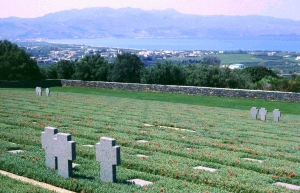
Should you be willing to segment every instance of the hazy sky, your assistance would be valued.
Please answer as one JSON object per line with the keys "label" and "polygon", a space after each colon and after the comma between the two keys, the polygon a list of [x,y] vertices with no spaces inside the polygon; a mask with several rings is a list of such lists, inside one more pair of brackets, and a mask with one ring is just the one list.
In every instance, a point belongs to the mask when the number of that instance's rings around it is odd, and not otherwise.
{"label": "hazy sky", "polygon": [[51,13],[63,10],[74,9],[81,9],[91,7],[101,7],[122,8],[126,7],[139,8],[146,10],[156,9],[160,10],[172,8],[182,13],[205,15],[262,15],[271,16],[279,18],[287,18],[296,20],[300,20],[299,8],[300,6],[300,0],[0,0],[0,18],[15,16],[17,17],[30,18],[42,16],[48,13]]}

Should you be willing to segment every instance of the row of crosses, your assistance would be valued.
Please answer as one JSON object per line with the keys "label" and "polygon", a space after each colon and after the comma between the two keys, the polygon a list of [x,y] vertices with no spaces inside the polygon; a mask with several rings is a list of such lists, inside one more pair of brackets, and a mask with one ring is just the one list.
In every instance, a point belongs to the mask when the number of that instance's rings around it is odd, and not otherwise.
{"label": "row of crosses", "polygon": [[[58,133],[57,129],[53,127],[46,127],[42,133],[41,137],[42,143],[42,148],[45,149],[46,162],[46,166],[52,169],[58,170],[58,175],[65,177],[72,177],[72,161],[76,159],[76,142],[71,140],[71,135],[66,133]],[[119,165],[121,163],[120,154],[120,146],[115,146],[116,140],[112,138],[104,137],[100,137],[100,143],[96,143],[96,159],[100,164],[100,179],[105,182],[116,182],[116,165]]]}
{"label": "row of crosses", "polygon": [[[36,87],[36,95],[38,96],[42,96],[42,88],[40,87]],[[45,89],[46,96],[48,96],[49,98],[50,94],[50,89],[48,88]]]}
{"label": "row of crosses", "polygon": [[[263,108],[259,109],[259,111],[256,107],[252,107],[250,110],[250,113],[252,117],[252,119],[256,120],[257,118],[258,111],[260,115],[262,121],[266,121],[266,116],[268,112],[267,109]],[[279,118],[281,117],[281,111],[279,109],[275,109],[273,112],[274,123],[275,122],[279,122]]]}

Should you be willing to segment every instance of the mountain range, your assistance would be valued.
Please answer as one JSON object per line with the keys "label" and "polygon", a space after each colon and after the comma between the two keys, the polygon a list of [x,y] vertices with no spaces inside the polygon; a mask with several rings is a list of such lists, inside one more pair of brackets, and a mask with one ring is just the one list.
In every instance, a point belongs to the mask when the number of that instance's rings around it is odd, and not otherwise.
{"label": "mountain range", "polygon": [[205,16],[186,14],[180,13],[173,9],[161,10],[152,10],[148,11],[132,8],[113,9],[109,8],[87,8],[80,10],[75,9],[48,14],[41,17],[35,18],[20,18],[14,17],[4,18],[0,18],[0,39],[34,39],[38,38],[49,39],[78,38],[240,38],[262,36],[271,36],[277,38],[300,38],[300,21],[262,16],[225,16],[221,15],[215,16]]}

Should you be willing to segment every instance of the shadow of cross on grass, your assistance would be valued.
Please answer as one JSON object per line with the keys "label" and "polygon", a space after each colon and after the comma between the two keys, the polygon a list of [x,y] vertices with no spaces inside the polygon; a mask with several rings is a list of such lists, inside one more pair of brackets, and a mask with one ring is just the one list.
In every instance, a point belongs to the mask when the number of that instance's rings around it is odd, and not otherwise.
{"label": "shadow of cross on grass", "polygon": [[52,168],[50,169],[54,168],[58,170],[58,175],[62,176],[63,177],[71,177],[72,175],[72,160],[76,159],[76,145],[75,141],[71,141],[71,135],[66,133],[58,133],[57,129],[53,127],[46,127],[44,132],[42,132],[42,148],[45,149],[46,161],[46,166]]}
{"label": "shadow of cross on grass", "polygon": [[100,164],[100,177],[101,181],[106,182],[116,182],[116,165],[118,165],[121,163],[120,152],[120,148],[119,146],[115,146],[116,142],[117,141],[113,138],[103,137],[100,138],[100,143],[96,143],[96,160],[101,163]]}

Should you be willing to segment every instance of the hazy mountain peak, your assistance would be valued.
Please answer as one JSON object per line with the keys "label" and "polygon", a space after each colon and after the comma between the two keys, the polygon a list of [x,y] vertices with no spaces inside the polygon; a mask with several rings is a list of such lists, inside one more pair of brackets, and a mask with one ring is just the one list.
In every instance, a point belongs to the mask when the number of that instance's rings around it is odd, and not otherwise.
{"label": "hazy mountain peak", "polygon": [[205,37],[216,38],[239,37],[269,35],[282,35],[286,36],[291,34],[300,36],[300,21],[298,21],[253,15],[249,16],[226,16],[222,15],[214,16],[204,16],[184,14],[173,9],[159,10],[144,10],[136,8],[126,8],[114,9],[105,7],[95,8],[75,9],[57,12],[48,14],[42,17],[32,19],[12,18],[8,18],[0,19],[0,29],[1,31],[0,38],[76,38],[137,37],[143,37],[178,38],[182,37],[201,38]]}

